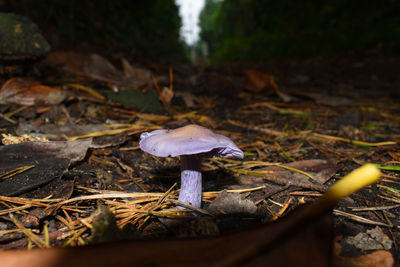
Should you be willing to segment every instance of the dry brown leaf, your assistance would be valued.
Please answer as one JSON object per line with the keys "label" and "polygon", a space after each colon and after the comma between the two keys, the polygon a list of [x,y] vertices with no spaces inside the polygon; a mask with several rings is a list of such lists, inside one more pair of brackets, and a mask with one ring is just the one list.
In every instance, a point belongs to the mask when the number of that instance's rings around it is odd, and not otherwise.
{"label": "dry brown leaf", "polygon": [[160,97],[161,102],[170,106],[171,104],[172,99],[174,95],[174,94],[173,90],[167,87],[164,87],[161,92],[159,97]]}
{"label": "dry brown leaf", "polygon": [[114,66],[111,62],[104,57],[97,54],[93,54],[90,56],[90,60],[88,60],[84,66],[84,73],[89,77],[100,80],[105,81],[107,81],[111,79],[115,79],[116,77],[120,78],[122,75]]}
{"label": "dry brown leaf", "polygon": [[400,152],[397,152],[391,151],[387,153],[395,160],[398,161],[400,161]]}
{"label": "dry brown leaf", "polygon": [[52,87],[43,85],[36,81],[30,78],[12,78],[5,82],[0,90],[0,103],[7,104],[16,104],[29,106],[37,104],[47,104],[54,105],[59,104],[67,97],[67,93],[57,88]]}
{"label": "dry brown leaf", "polygon": [[143,80],[151,84],[151,72],[143,68],[140,68],[132,66],[125,58],[121,58],[121,63],[124,75],[127,77],[136,79]]}
{"label": "dry brown leaf", "polygon": [[257,207],[254,202],[248,199],[244,198],[238,193],[228,193],[227,191],[223,191],[222,193],[218,195],[216,199],[212,202],[208,208],[208,211],[212,214],[216,215],[223,214],[255,214],[257,210]]}
{"label": "dry brown leaf", "polygon": [[346,265],[348,266],[379,267],[390,267],[394,266],[394,261],[393,256],[389,251],[383,250],[378,250],[371,253],[354,258],[344,258],[344,260],[352,264],[353,265]]}
{"label": "dry brown leaf", "polygon": [[83,71],[84,63],[88,61],[89,55],[84,53],[80,53],[72,51],[54,51],[49,53],[47,57],[42,61],[46,64],[61,71],[71,73],[75,75],[82,75]]}
{"label": "dry brown leaf", "polygon": [[275,93],[278,89],[278,86],[275,81],[275,77],[272,75],[268,74],[255,70],[247,69],[249,70],[244,70],[244,72],[246,76],[246,87],[252,91],[255,92],[265,92],[269,94]]}
{"label": "dry brown leaf", "polygon": [[347,238],[346,237],[346,242],[364,251],[369,250],[385,249],[388,250],[392,248],[393,243],[390,239],[383,231],[380,227],[376,226],[375,228],[360,233],[355,236],[351,236]]}
{"label": "dry brown leaf", "polygon": [[189,92],[181,91],[183,92],[177,92],[176,95],[177,97],[181,97],[185,103],[186,107],[191,108],[195,105],[195,102],[199,103],[199,99],[198,97],[194,95]]}
{"label": "dry brown leaf", "polygon": [[[83,141],[55,142],[26,142],[17,144],[13,144],[5,146],[0,146],[0,169],[2,173],[6,173],[24,166],[35,166],[25,171],[1,181],[0,192],[0,196],[5,196],[16,195],[36,189],[62,176],[65,171],[72,163],[80,161],[84,158],[92,142],[90,139]],[[46,191],[45,196],[49,196],[49,191]],[[60,192],[52,192],[53,195]],[[38,195],[38,198],[43,197]]]}

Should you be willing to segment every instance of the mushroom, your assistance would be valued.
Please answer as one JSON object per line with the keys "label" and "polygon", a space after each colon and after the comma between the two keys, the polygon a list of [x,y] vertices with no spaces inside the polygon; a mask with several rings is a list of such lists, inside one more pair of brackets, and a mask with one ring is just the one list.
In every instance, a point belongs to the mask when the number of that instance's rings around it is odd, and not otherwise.
{"label": "mushroom", "polygon": [[165,129],[142,133],[140,137],[140,148],[144,151],[158,157],[173,157],[180,156],[181,164],[181,188],[178,200],[182,202],[190,204],[196,207],[201,207],[202,188],[201,157],[225,157],[234,156],[239,158],[243,158],[243,152],[228,138],[222,135],[213,133],[212,131],[201,126],[192,124],[179,128],[171,130],[165,130]]}

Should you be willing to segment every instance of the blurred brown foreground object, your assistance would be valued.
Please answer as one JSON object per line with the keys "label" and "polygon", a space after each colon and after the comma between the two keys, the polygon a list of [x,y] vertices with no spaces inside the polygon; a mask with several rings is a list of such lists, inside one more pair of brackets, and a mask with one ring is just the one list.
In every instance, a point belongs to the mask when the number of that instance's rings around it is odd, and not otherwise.
{"label": "blurred brown foreground object", "polygon": [[0,265],[6,267],[31,267],[94,266],[98,267],[105,266],[266,266],[330,266],[332,262],[332,251],[333,237],[332,216],[326,213],[311,217],[304,218],[304,211],[309,207],[305,207],[294,212],[281,220],[252,229],[215,238],[192,240],[132,241],[82,247],[39,249],[34,249],[30,251],[6,251],[0,252]]}

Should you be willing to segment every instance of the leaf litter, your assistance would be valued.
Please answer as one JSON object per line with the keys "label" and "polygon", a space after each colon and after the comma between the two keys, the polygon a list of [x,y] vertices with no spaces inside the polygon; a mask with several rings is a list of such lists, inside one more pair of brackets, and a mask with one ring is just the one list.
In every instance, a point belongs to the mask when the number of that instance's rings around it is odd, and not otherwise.
{"label": "leaf litter", "polygon": [[[42,137],[57,141],[39,142],[34,139],[21,139],[21,143],[1,146],[0,187],[0,232],[2,248],[20,248],[82,245],[100,241],[99,234],[109,231],[107,240],[154,238],[172,236],[174,224],[162,224],[163,219],[178,220],[188,228],[183,237],[198,237],[216,227],[221,234],[278,219],[304,203],[312,202],[336,180],[366,162],[375,163],[384,173],[379,183],[364,189],[340,202],[334,211],[336,236],[346,235],[337,229],[349,229],[363,236],[374,223],[380,226],[384,236],[395,245],[381,248],[394,250],[398,246],[399,194],[398,154],[400,137],[399,104],[381,95],[379,101],[343,95],[327,98],[323,89],[307,93],[273,74],[263,71],[248,71],[239,79],[218,73],[198,73],[193,69],[193,77],[185,77],[172,67],[156,69],[133,67],[123,58],[124,71],[120,71],[109,63],[103,64],[107,69],[97,69],[95,62],[105,62],[105,58],[95,55],[82,57],[88,61],[80,66],[70,66],[67,76],[73,74],[67,83],[58,84],[58,88],[70,88],[68,99],[36,101],[34,97],[43,97],[25,86],[19,102],[7,100],[1,110],[1,130],[8,135]],[[244,150],[246,156],[243,161],[215,158],[203,161],[204,179],[203,207],[199,209],[186,204],[185,211],[176,209],[178,190],[174,183],[179,175],[178,162],[174,159],[156,159],[138,150],[138,138],[141,132],[164,128],[174,128],[192,123],[212,128],[228,136]],[[158,104],[150,105],[145,112],[139,107],[108,96],[116,88],[123,91],[144,93],[148,89],[157,96]],[[348,242],[341,241],[342,251],[356,251],[352,256],[362,255],[364,249]],[[356,123],[341,116],[340,127],[349,125],[346,131],[340,131],[335,121],[344,113],[356,114]],[[308,96],[306,99],[292,98],[287,102],[281,102],[279,91],[290,96]],[[233,81],[238,84],[232,87],[229,97],[219,92],[221,84],[228,88]],[[110,221],[110,230],[97,228],[101,220]],[[203,89],[204,83],[202,76],[214,77],[207,89]],[[179,96],[191,89],[191,99],[180,100]],[[28,217],[39,220],[38,224],[28,224]],[[212,224],[200,224],[201,219],[209,220]],[[246,87],[254,87],[251,92],[240,90]],[[262,90],[270,90],[271,95],[264,94]],[[191,211],[196,211],[201,216],[193,216]],[[309,81],[305,80],[300,86],[307,86]],[[158,115],[161,106],[166,112]],[[200,231],[196,227],[210,227]],[[89,113],[90,107],[95,107],[94,112]],[[374,123],[376,128],[366,127]],[[27,105],[21,109],[18,105]]]}

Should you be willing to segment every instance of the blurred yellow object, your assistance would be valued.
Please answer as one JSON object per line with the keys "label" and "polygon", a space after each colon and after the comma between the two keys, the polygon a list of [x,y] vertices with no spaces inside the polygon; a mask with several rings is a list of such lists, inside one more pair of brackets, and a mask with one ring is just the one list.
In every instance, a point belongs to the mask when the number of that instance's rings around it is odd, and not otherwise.
{"label": "blurred yellow object", "polygon": [[316,201],[310,206],[316,209],[312,212],[318,212],[334,206],[338,201],[367,186],[373,183],[377,182],[381,174],[380,170],[376,166],[372,164],[366,164],[347,175],[333,185],[325,192],[323,196]]}
{"label": "blurred yellow object", "polygon": [[376,166],[372,164],[366,164],[347,175],[339,181],[329,188],[320,200],[325,199],[330,199],[334,201],[337,201],[343,198],[348,196],[354,192],[364,187],[376,182],[379,178],[381,174],[380,170]]}

